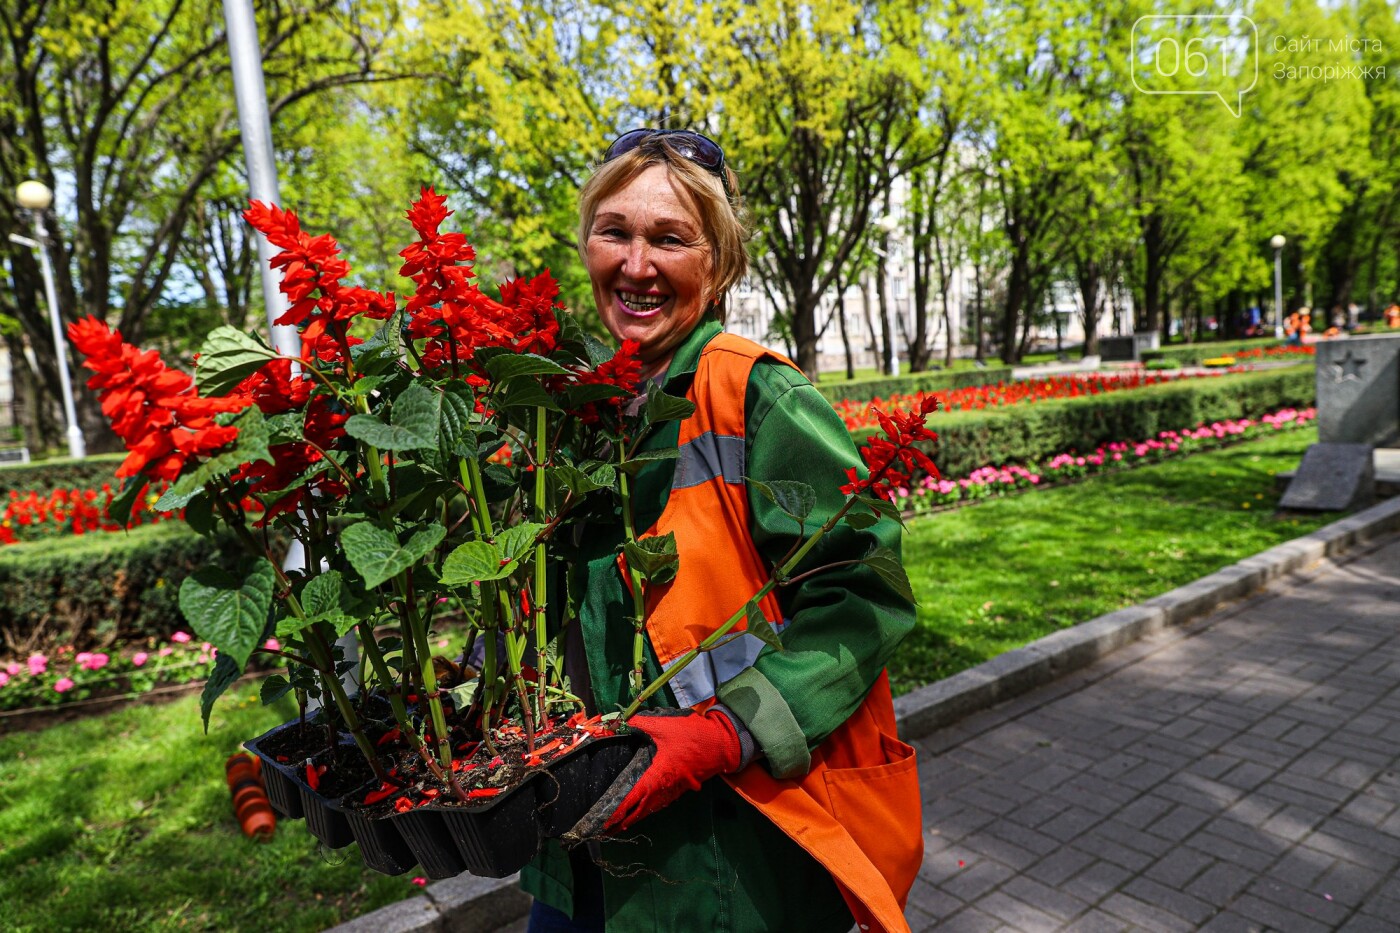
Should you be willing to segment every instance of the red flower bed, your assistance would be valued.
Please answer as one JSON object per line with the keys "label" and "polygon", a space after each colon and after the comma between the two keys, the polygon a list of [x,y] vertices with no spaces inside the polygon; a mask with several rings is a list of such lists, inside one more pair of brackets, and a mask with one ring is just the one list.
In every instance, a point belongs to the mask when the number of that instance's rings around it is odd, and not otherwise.
{"label": "red flower bed", "polygon": [[872,404],[889,409],[919,410],[926,398],[937,399],[940,411],[965,411],[995,408],[1133,389],[1191,378],[1212,378],[1224,373],[1186,375],[1153,373],[1139,369],[1120,373],[1098,373],[1063,375],[916,394],[897,394],[870,401],[843,401],[834,405],[850,431],[872,430],[879,426],[868,410]]}
{"label": "red flower bed", "polygon": [[[126,527],[111,518],[109,508],[115,494],[109,484],[104,484],[100,490],[59,489],[42,496],[34,491],[24,494],[11,490],[0,520],[0,543],[12,544],[69,534],[80,535],[96,531],[118,531]],[[133,508],[129,526],[154,523],[179,517],[178,513],[162,513],[151,508],[162,491],[148,486],[138,497],[139,508]]]}

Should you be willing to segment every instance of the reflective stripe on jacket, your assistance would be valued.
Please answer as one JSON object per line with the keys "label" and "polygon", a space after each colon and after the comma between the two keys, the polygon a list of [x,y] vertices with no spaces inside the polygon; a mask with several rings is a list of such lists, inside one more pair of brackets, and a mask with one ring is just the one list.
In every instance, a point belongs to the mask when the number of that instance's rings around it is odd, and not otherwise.
{"label": "reflective stripe on jacket", "polygon": [[[776,779],[759,763],[728,779],[731,786],[829,871],[862,930],[907,931],[902,907],[921,863],[923,850],[919,792],[913,749],[897,738],[887,676],[882,673],[860,708],[811,753],[811,769],[804,775]],[[696,413],[680,424],[680,455],[666,508],[645,535],[675,533],[680,559],[676,579],[647,589],[648,637],[663,670],[671,666],[751,598],[768,579],[769,569],[752,541],[744,466],[745,434],[744,395],[752,366],[765,355],[787,365],[791,362],[735,335],[718,334],[705,346],[687,396],[697,405]],[[703,707],[714,701],[717,689],[751,667],[764,645],[755,636],[745,634],[718,651],[703,654],[670,682],[678,704]],[[771,593],[758,604],[768,621],[782,627],[777,598]]]}

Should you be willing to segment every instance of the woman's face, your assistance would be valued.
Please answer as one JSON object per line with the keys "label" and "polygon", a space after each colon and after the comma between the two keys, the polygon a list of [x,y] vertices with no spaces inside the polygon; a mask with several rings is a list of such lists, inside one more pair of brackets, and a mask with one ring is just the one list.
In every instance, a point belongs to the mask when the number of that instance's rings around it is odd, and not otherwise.
{"label": "woman's face", "polygon": [[712,267],[711,250],[698,219],[672,186],[667,166],[654,164],[628,185],[600,202],[586,242],[586,264],[597,306],[605,326],[617,340],[637,339],[643,360],[649,364],[645,376],[660,371],[703,315],[708,299],[707,288]]}

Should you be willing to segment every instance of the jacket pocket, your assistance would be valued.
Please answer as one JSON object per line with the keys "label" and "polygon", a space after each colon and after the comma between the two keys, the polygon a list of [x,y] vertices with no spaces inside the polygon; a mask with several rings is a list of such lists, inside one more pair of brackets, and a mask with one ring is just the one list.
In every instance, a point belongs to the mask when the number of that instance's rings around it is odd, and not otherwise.
{"label": "jacket pocket", "polygon": [[824,776],[833,814],[889,884],[899,903],[903,907],[922,862],[923,844],[920,795],[915,750],[909,745],[881,731],[880,744],[885,762],[877,765],[826,770]]}

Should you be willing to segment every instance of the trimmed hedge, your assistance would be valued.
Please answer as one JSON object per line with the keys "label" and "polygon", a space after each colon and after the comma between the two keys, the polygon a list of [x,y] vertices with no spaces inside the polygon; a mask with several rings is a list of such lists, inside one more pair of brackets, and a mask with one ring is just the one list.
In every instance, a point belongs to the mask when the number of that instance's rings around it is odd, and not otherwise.
{"label": "trimmed hedge", "polygon": [[823,396],[834,403],[845,401],[867,401],[892,395],[946,390],[993,384],[1012,380],[1013,370],[1008,367],[925,372],[896,377],[885,377],[830,384],[817,383],[816,387]]}
{"label": "trimmed hedge", "polygon": [[1234,341],[1225,340],[1172,346],[1157,350],[1144,351],[1141,356],[1144,363],[1158,360],[1172,363],[1178,366],[1200,365],[1203,360],[1233,355],[1243,350],[1252,349],[1260,349],[1284,345],[1286,341],[1273,338],[1259,338]]}
{"label": "trimmed hedge", "polygon": [[62,488],[100,489],[104,483],[111,483],[115,489],[118,484],[114,477],[115,470],[125,457],[125,453],[93,455],[81,460],[59,458],[22,464],[0,465],[0,495],[7,495],[11,490],[23,493],[34,491],[43,493]]}
{"label": "trimmed hedge", "polygon": [[[1315,394],[1315,368],[1310,364],[1269,371],[1176,381],[1132,390],[1033,403],[992,410],[938,414],[929,424],[940,436],[934,458],[944,475],[958,479],[983,466],[1029,463],[1073,451],[1091,451],[1108,442],[1150,439],[1163,430],[1176,430],[1218,420],[1256,417],[1281,408],[1313,405]],[[875,431],[852,432],[858,446]]]}
{"label": "trimmed hedge", "polygon": [[134,528],[128,532],[96,532],[0,547],[0,654],[18,654],[42,646],[72,644],[80,650],[104,646],[118,638],[165,637],[177,629],[186,627],[178,607],[178,591],[185,576],[201,567],[216,564],[233,568],[242,551],[231,536],[216,543],[199,536],[178,521]]}

